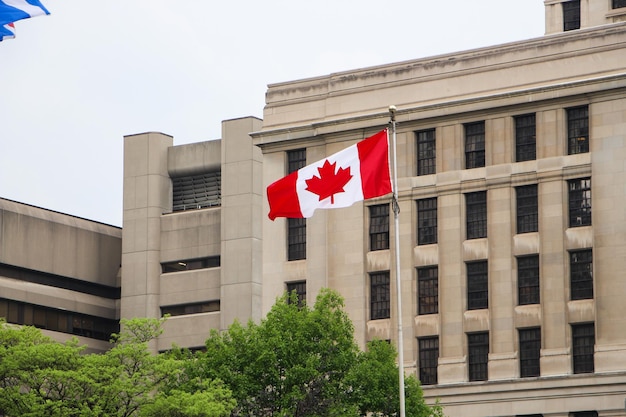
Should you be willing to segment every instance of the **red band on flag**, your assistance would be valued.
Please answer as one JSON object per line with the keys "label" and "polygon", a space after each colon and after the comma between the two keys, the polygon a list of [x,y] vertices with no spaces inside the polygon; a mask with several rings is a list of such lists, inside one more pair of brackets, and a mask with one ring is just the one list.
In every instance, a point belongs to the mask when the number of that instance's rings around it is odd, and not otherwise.
{"label": "red band on flag", "polygon": [[296,189],[297,172],[293,172],[287,176],[275,182],[267,187],[267,195],[270,208],[269,218],[273,221],[276,217],[303,218],[301,211]]}

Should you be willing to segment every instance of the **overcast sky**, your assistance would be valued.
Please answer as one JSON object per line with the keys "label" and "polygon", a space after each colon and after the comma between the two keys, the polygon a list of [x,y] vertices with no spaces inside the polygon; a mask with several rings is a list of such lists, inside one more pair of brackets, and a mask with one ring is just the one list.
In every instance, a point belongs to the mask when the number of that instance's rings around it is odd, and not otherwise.
{"label": "overcast sky", "polygon": [[118,226],[122,226],[123,135],[156,130],[174,136],[174,145],[221,138],[221,120],[249,116],[263,117],[264,95],[268,84],[324,75],[342,71],[407,60],[539,37],[544,34],[544,0],[392,0],[234,0],[224,1],[202,0],[41,0],[52,14],[16,22],[16,38],[0,43],[0,197]]}

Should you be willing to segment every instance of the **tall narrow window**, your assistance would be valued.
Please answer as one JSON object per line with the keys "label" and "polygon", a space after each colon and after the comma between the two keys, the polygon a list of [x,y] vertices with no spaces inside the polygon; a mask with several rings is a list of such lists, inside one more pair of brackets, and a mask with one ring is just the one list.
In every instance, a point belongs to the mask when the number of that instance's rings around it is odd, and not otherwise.
{"label": "tall narrow window", "polygon": [[429,314],[434,314],[438,313],[438,266],[432,266],[430,267],[417,268],[418,284],[418,314],[422,315]]}
{"label": "tall narrow window", "polygon": [[304,306],[306,302],[306,281],[298,281],[296,282],[287,283],[288,303],[291,303],[291,296],[294,292],[296,294],[298,305]]}
{"label": "tall narrow window", "polygon": [[[306,219],[296,218],[287,218],[287,257],[288,261],[292,261],[306,259]],[[296,150],[287,151],[287,173],[289,174],[298,170],[306,165],[306,149],[298,149]]]}
{"label": "tall narrow window", "polygon": [[570,0],[562,3],[563,13],[563,30],[567,31],[579,29],[581,26],[581,21],[580,0]]}
{"label": "tall narrow window", "polygon": [[589,152],[589,125],[588,106],[581,106],[579,107],[571,108],[567,109],[568,148],[568,154],[576,154]]}
{"label": "tall narrow window", "polygon": [[467,310],[484,309],[488,308],[488,261],[483,261],[471,262],[466,264],[467,274]]}
{"label": "tall narrow window", "polygon": [[589,299],[593,299],[593,268],[592,249],[586,249],[570,252],[570,278],[571,300]]}
{"label": "tall narrow window", "polygon": [[531,255],[517,258],[518,272],[518,305],[540,304],[540,282],[539,255]]}
{"label": "tall narrow window", "polygon": [[592,208],[591,191],[591,178],[584,178],[568,181],[568,195],[569,217],[569,226],[572,227],[586,226],[591,225],[592,219],[591,212]]}
{"label": "tall narrow window", "polygon": [[439,351],[439,339],[436,337],[426,337],[418,339],[419,358],[419,379],[422,385],[434,385],[438,383],[437,374]]}
{"label": "tall narrow window", "polygon": [[531,185],[516,187],[517,217],[517,234],[523,233],[536,232],[538,231],[538,189],[536,184]]}
{"label": "tall narrow window", "polygon": [[626,0],[612,0],[612,8],[614,9],[626,7]]}
{"label": "tall narrow window", "polygon": [[370,295],[371,299],[370,306],[370,320],[385,319],[390,317],[390,276],[388,271],[386,272],[370,273]]}
{"label": "tall narrow window", "polygon": [[480,333],[472,333],[467,335],[468,341],[468,353],[469,381],[484,381],[488,379],[488,364],[489,342],[489,334],[485,331]]}
{"label": "tall narrow window", "polygon": [[480,167],[485,167],[485,124],[484,120],[479,122],[464,124],[465,132],[465,168],[468,169]]}
{"label": "tall narrow window", "polygon": [[487,238],[487,195],[486,191],[470,193],[465,195],[466,199],[466,231],[467,239]]}
{"label": "tall narrow window", "polygon": [[524,115],[515,117],[516,158],[516,162],[528,161],[529,160],[536,160],[536,118],[535,114]]}
{"label": "tall narrow window", "polygon": [[437,198],[429,198],[425,199],[417,200],[417,220],[418,224],[417,231],[417,235],[418,245],[432,244],[437,243]]}
{"label": "tall narrow window", "polygon": [[435,129],[429,129],[416,132],[417,142],[417,176],[433,174],[436,172],[436,152]]}
{"label": "tall narrow window", "polygon": [[389,249],[389,204],[373,205],[369,207],[370,219],[369,233],[370,237],[370,250],[373,251]]}
{"label": "tall narrow window", "polygon": [[594,373],[594,356],[595,334],[595,328],[593,323],[587,323],[583,324],[572,325],[572,349],[573,371],[575,374],[584,373]]}
{"label": "tall narrow window", "polygon": [[172,178],[173,195],[172,193],[173,203],[172,209],[174,212],[199,209],[221,205],[221,170],[213,171],[195,175],[176,177]]}
{"label": "tall narrow window", "polygon": [[541,338],[541,333],[540,328],[532,328],[528,329],[519,329],[519,346],[520,368],[520,377],[535,377],[540,376],[540,360]]}

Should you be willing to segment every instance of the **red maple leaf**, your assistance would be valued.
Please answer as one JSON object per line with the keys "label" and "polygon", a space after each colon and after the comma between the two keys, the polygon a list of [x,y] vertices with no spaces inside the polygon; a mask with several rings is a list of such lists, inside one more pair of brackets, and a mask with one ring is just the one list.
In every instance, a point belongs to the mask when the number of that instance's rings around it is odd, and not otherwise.
{"label": "red maple leaf", "polygon": [[340,167],[335,173],[336,162],[331,164],[326,159],[322,167],[318,167],[319,177],[315,175],[312,178],[305,180],[307,186],[306,190],[316,194],[319,196],[319,202],[329,197],[331,198],[331,204],[334,204],[334,194],[346,191],[342,188],[351,180],[352,176],[350,172],[350,167],[345,169]]}

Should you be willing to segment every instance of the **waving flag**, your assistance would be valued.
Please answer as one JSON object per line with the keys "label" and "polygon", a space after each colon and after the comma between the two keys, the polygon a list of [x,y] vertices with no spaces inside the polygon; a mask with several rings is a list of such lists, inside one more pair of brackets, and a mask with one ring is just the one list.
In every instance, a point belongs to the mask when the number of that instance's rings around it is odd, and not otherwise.
{"label": "waving flag", "polygon": [[269,217],[272,221],[277,217],[300,218],[310,218],[316,209],[325,209],[347,207],[361,200],[382,196],[392,192],[388,154],[388,136],[386,129],[322,160],[306,166],[273,183],[267,187],[267,195],[270,208]]}
{"label": "waving flag", "polygon": [[4,25],[28,18],[51,13],[37,0],[0,0],[0,25]]}
{"label": "waving flag", "polygon": [[6,39],[10,39],[15,38],[15,29],[13,23],[11,23],[4,25],[0,26],[0,41],[2,41]]}

